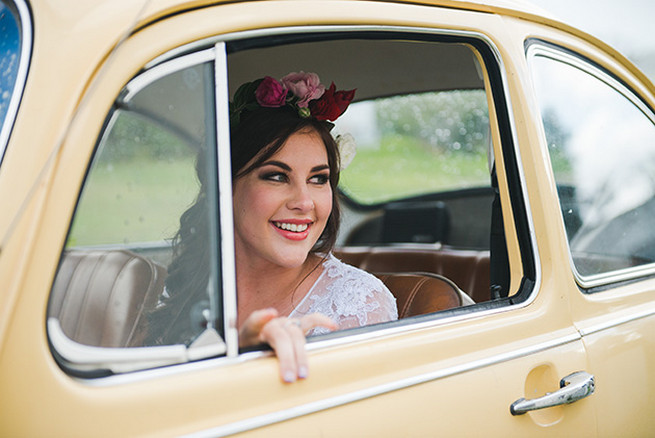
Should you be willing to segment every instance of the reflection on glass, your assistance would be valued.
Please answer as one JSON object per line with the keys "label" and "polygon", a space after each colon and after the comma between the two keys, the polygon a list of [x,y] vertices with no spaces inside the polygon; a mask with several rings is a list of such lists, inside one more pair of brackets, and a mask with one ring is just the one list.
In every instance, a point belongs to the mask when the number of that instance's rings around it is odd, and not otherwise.
{"label": "reflection on glass", "polygon": [[593,275],[655,261],[655,246],[651,231],[655,221],[655,127],[651,119],[637,106],[622,93],[605,81],[569,64],[537,55],[533,60],[533,72],[552,166],[558,186],[562,211],[576,268],[581,275]]}
{"label": "reflection on glass", "polygon": [[0,2],[0,126],[4,123],[18,73],[21,41],[20,34],[17,21],[7,6]]}

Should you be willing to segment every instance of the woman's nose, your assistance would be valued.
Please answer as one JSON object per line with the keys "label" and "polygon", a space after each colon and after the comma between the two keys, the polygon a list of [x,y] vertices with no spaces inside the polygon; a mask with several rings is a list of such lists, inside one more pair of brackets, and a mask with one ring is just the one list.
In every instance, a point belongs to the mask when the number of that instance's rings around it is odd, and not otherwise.
{"label": "woman's nose", "polygon": [[310,192],[308,188],[305,184],[299,184],[293,188],[293,191],[289,200],[287,204],[289,209],[296,210],[303,212],[311,211],[314,207],[314,202]]}

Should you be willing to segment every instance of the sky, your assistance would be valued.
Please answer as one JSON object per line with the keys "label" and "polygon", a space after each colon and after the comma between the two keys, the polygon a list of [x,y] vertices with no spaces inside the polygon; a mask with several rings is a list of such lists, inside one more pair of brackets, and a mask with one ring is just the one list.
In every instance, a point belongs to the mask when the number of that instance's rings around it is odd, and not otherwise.
{"label": "sky", "polygon": [[655,38],[653,34],[653,30],[655,15],[655,1],[651,0],[529,0],[534,4],[550,12],[561,20],[585,31],[597,37],[617,49],[631,60],[640,68],[655,82]]}

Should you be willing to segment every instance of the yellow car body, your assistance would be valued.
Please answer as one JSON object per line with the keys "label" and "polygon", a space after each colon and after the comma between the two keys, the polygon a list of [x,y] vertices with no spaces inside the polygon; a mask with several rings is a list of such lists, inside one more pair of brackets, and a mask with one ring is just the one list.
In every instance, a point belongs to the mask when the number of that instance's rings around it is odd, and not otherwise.
{"label": "yellow car body", "polygon": [[[82,2],[33,0],[23,6],[29,66],[0,167],[0,436],[225,436],[239,433],[252,436],[647,436],[655,432],[655,419],[651,414],[655,391],[655,264],[646,263],[630,273],[584,281],[574,270],[532,77],[528,42],[538,40],[579,56],[607,72],[640,99],[647,112],[655,108],[655,88],[637,68],[607,45],[516,1],[303,1],[275,0],[258,2],[91,0]],[[524,300],[431,318],[411,319],[308,343],[311,377],[289,386],[278,381],[276,359],[266,352],[239,353],[226,333],[227,353],[194,361],[97,377],[73,374],[61,362],[48,325],[48,302],[82,186],[108,114],[124,86],[143,71],[176,51],[188,53],[210,39],[212,45],[241,38],[315,32],[327,33],[367,30],[474,37],[490,46],[504,90],[493,98],[487,58],[479,61],[490,104],[489,117],[510,271],[510,297],[526,286],[526,276],[533,276]],[[578,401],[513,416],[509,406],[521,398],[533,399],[560,389],[560,379],[582,370],[595,378],[594,391]],[[517,202],[511,179],[519,180],[521,202]],[[506,139],[513,141],[514,159],[507,159]],[[504,99],[506,108],[498,108],[498,98]],[[508,115],[499,122],[498,111]]]}

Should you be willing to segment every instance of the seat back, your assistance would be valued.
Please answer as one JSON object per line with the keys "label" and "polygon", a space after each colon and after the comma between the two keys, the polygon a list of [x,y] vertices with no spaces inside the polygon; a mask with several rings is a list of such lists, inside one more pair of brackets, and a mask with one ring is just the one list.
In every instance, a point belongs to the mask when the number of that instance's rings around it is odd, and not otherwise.
{"label": "seat back", "polygon": [[49,316],[58,318],[63,331],[70,339],[83,344],[106,347],[125,347],[141,345],[143,331],[138,329],[143,320],[144,309],[154,308],[163,289],[166,272],[166,268],[146,258],[125,250],[70,250],[65,252],[53,287],[49,309]]}
{"label": "seat back", "polygon": [[453,282],[437,274],[425,273],[377,273],[376,275],[387,287],[396,298],[399,318],[405,318],[449,309],[469,304],[474,304]]}
{"label": "seat back", "polygon": [[334,251],[335,256],[346,263],[356,266],[369,272],[422,272],[438,274],[452,280],[476,302],[482,302],[490,300],[490,256],[489,251],[462,250],[447,248],[438,249],[403,246],[382,246],[380,247],[341,247]]}

